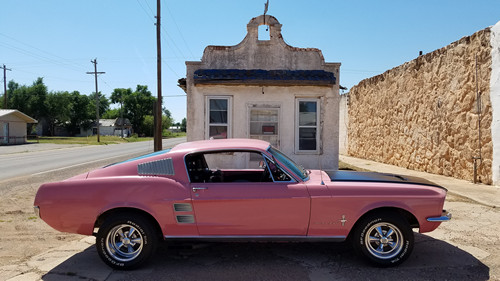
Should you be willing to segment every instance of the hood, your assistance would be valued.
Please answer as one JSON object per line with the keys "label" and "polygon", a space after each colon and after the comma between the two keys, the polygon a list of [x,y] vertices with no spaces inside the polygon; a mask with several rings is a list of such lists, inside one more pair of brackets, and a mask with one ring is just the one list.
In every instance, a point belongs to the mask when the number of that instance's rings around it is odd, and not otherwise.
{"label": "hood", "polygon": [[346,171],[334,171],[327,174],[330,176],[331,181],[345,181],[368,182],[397,183],[400,184],[410,184],[432,186],[440,188],[445,190],[447,189],[437,184],[425,179],[417,177],[411,176],[405,176],[393,174],[386,173],[368,172]]}

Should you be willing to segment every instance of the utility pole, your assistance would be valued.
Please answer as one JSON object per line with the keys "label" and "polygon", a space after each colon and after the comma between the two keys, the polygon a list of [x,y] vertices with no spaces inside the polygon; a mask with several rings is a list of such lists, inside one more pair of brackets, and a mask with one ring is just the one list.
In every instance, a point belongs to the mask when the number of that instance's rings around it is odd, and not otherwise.
{"label": "utility pole", "polygon": [[162,86],[161,79],[161,29],[160,22],[161,24],[160,17],[160,0],[157,0],[157,13],[156,20],[157,18],[156,27],[157,49],[157,99],[155,117],[156,121],[154,131],[154,150],[158,151],[162,150],[162,91],[161,84]]}
{"label": "utility pole", "polygon": [[91,63],[95,64],[94,65],[94,72],[85,72],[88,74],[94,74],[95,76],[95,84],[96,92],[95,90],[96,96],[96,115],[97,133],[97,141],[100,142],[100,135],[99,122],[100,124],[99,117],[99,97],[98,86],[97,75],[100,74],[105,74],[105,72],[97,72],[97,59],[91,60]]}
{"label": "utility pole", "polygon": [[7,105],[8,100],[7,95],[7,89],[6,72],[7,70],[11,71],[12,70],[5,67],[7,66],[3,65],[3,72],[4,88],[4,109],[6,109],[8,108]]}

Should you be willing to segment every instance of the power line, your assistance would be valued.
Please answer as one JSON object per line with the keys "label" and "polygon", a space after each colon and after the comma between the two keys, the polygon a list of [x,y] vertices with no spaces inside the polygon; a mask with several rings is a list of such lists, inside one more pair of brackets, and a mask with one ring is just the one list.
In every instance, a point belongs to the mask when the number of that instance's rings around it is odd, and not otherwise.
{"label": "power line", "polygon": [[148,13],[144,7],[140,2],[141,1],[137,0],[137,2],[141,8],[152,22],[154,23],[154,22],[153,18],[155,17],[154,14],[155,13],[151,11],[151,14]]}
{"label": "power line", "polygon": [[57,58],[59,60],[58,64],[76,66],[80,67],[81,68],[75,71],[80,71],[85,68],[83,64],[79,64],[75,65],[67,59],[57,55],[51,53],[41,49],[37,47],[23,42],[10,36],[0,33],[0,35],[18,43],[32,49],[36,50],[49,56],[50,57],[42,56],[40,55],[35,53],[4,42],[2,42],[2,45],[19,52],[24,53],[36,58],[40,58],[47,61],[53,62],[54,60],[53,58]]}
{"label": "power line", "polygon": [[178,32],[181,37],[181,38],[185,45],[187,50],[188,50],[192,57],[195,57],[192,52],[190,48],[189,47],[189,43],[188,45],[181,31],[180,30],[179,26],[177,24],[173,15],[168,7],[168,5],[165,5],[168,12]]}

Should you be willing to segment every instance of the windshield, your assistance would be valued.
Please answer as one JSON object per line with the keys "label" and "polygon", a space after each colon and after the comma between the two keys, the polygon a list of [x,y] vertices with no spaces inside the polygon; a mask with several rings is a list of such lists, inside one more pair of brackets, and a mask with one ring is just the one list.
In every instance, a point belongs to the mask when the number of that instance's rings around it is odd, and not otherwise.
{"label": "windshield", "polygon": [[304,181],[308,179],[308,172],[301,166],[297,164],[283,153],[277,149],[273,147],[269,147],[268,152],[272,154],[274,158],[286,166],[286,168],[287,168],[298,176]]}

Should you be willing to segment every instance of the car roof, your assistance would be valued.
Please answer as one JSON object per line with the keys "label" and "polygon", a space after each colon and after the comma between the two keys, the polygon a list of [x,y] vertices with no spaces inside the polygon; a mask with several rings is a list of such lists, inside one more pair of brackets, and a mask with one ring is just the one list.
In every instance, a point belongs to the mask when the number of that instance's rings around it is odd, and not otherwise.
{"label": "car roof", "polygon": [[180,152],[182,151],[186,153],[193,152],[209,151],[218,150],[240,150],[238,149],[247,150],[259,150],[264,151],[268,149],[270,145],[268,142],[260,140],[254,139],[249,139],[236,138],[232,139],[216,139],[196,141],[188,142],[180,144],[171,149],[172,152]]}

